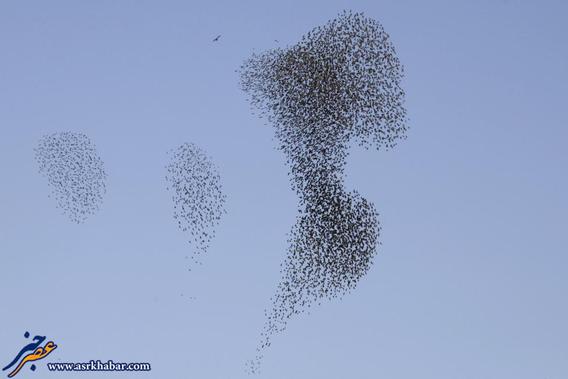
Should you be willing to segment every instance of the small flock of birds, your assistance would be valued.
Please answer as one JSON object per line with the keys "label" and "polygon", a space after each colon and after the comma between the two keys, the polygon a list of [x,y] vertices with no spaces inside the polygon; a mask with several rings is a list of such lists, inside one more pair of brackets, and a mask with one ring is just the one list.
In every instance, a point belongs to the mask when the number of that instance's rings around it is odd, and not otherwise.
{"label": "small flock of birds", "polygon": [[43,136],[35,149],[35,155],[39,168],[39,172],[46,177],[52,194],[56,201],[57,205],[73,222],[82,223],[99,209],[106,191],[106,174],[103,163],[97,152],[96,147],[85,134],[70,132],[60,132]]}
{"label": "small flock of birds", "polygon": [[405,93],[401,86],[403,69],[388,35],[380,24],[362,14],[346,11],[326,24],[307,33],[296,45],[283,49],[278,48],[250,57],[241,67],[241,85],[257,113],[274,126],[279,148],[285,154],[292,186],[299,198],[297,221],[289,235],[289,246],[286,258],[281,267],[281,278],[269,309],[256,357],[247,364],[251,373],[258,372],[264,351],[271,343],[272,336],[285,329],[289,319],[323,300],[341,297],[355,288],[360,280],[369,270],[377,250],[380,226],[374,205],[360,196],[356,191],[348,192],[344,187],[344,173],[350,145],[354,141],[367,148],[372,147],[390,149],[406,136],[406,110],[404,106]]}
{"label": "small flock of birds", "polygon": [[180,230],[189,234],[191,242],[194,246],[194,252],[192,256],[194,263],[201,264],[199,257],[207,251],[214,236],[222,215],[226,213],[225,207],[226,197],[222,189],[221,180],[217,167],[203,150],[194,144],[190,143],[185,143],[171,151],[171,162],[166,166],[167,172],[166,178],[167,188],[172,193],[173,209],[173,216],[177,223]]}

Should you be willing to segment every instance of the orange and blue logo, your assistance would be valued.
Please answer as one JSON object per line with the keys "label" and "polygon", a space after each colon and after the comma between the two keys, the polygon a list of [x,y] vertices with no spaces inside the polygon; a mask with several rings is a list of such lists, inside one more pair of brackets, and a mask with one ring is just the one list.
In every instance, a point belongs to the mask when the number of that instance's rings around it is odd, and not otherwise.
{"label": "orange and blue logo", "polygon": [[[58,347],[53,341],[49,341],[42,346],[43,342],[47,339],[45,336],[36,336],[32,338],[32,342],[23,347],[12,361],[5,367],[1,370],[5,371],[14,368],[8,373],[8,378],[11,378],[18,374],[27,363],[37,361],[42,359],[49,355],[49,354]],[[30,367],[32,371],[36,371],[36,365],[32,363]],[[25,332],[24,337],[29,338],[30,334],[29,332]],[[27,352],[31,353],[26,354]]]}

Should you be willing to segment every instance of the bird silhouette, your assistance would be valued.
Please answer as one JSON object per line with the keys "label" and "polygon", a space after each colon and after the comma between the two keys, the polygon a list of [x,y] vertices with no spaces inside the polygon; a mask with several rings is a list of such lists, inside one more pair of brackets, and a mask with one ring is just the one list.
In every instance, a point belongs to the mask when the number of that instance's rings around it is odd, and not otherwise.
{"label": "bird silhouette", "polygon": [[213,39],[213,43],[214,42],[220,41],[219,40],[221,36],[222,35],[219,35]]}

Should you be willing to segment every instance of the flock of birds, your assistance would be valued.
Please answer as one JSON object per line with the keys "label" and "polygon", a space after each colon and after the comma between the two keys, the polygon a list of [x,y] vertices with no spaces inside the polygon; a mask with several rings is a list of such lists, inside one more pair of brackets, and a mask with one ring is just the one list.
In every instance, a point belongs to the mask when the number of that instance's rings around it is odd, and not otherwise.
{"label": "flock of birds", "polygon": [[[285,155],[292,188],[298,196],[297,219],[289,234],[287,254],[281,266],[281,277],[266,313],[266,319],[255,358],[247,363],[250,373],[258,372],[265,349],[269,347],[273,336],[285,329],[290,318],[323,301],[341,297],[353,290],[370,269],[379,244],[380,224],[375,206],[357,192],[345,190],[345,168],[350,146],[355,142],[366,148],[391,149],[401,140],[406,138],[407,125],[404,91],[401,86],[403,69],[388,35],[379,23],[363,14],[346,11],[324,25],[310,31],[295,45],[251,55],[240,68],[241,86],[257,113],[273,126],[279,148]],[[173,200],[173,217],[181,231],[187,234],[193,249],[193,262],[200,263],[199,257],[207,251],[225,210],[226,197],[222,188],[219,170],[204,150],[192,143],[185,143],[171,151],[171,158],[166,167],[166,181]],[[90,139],[82,133],[63,132],[44,136],[35,149],[39,170],[47,179],[58,206],[72,221],[80,223],[99,209],[106,190],[106,175],[102,161]],[[220,34],[212,42],[219,42]]]}
{"label": "flock of birds", "polygon": [[46,177],[58,207],[74,222],[82,223],[99,209],[106,191],[106,174],[103,163],[96,150],[95,146],[84,133],[62,132],[43,136],[40,140],[35,150],[37,162],[39,166],[39,172]]}
{"label": "flock of birds", "polygon": [[305,311],[308,307],[323,300],[341,297],[356,287],[360,279],[368,272],[377,249],[380,226],[374,205],[354,191],[350,192],[344,188],[344,172],[351,142],[355,140],[362,146],[390,149],[406,136],[406,112],[402,87],[403,69],[388,35],[379,23],[359,13],[344,12],[323,26],[311,30],[296,44],[285,49],[278,48],[250,57],[241,67],[241,84],[255,110],[274,127],[279,149],[285,154],[292,186],[299,198],[297,220],[289,235],[288,255],[281,267],[281,278],[267,315],[256,357],[247,364],[252,373],[257,372],[265,349],[270,346],[273,334],[284,330],[290,318]]}
{"label": "flock of birds", "polygon": [[226,197],[223,192],[219,173],[217,168],[210,158],[201,148],[191,143],[185,143],[172,151],[171,162],[166,167],[167,171],[166,180],[168,185],[167,187],[172,193],[174,217],[181,231],[189,233],[194,249],[192,257],[194,263],[201,264],[199,257],[207,251],[222,216],[225,212]]}

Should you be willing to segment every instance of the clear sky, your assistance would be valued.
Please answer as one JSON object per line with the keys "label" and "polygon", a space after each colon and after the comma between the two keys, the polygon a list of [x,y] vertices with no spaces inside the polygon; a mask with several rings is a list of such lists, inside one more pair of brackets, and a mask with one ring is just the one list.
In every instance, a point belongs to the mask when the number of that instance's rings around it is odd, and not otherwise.
{"label": "clear sky", "polygon": [[[290,188],[283,154],[275,149],[272,128],[252,114],[234,70],[253,52],[295,43],[304,33],[349,8],[379,20],[391,36],[406,71],[405,87],[411,128],[407,139],[390,153],[354,149],[347,168],[347,184],[376,205],[383,228],[381,246],[373,268],[349,297],[326,304],[290,322],[287,332],[275,337],[264,361],[260,378],[393,379],[563,379],[568,377],[568,254],[567,101],[568,85],[567,4],[561,1],[295,1],[3,1],[0,6],[0,364],[7,364],[24,344],[24,331],[53,338],[60,346],[45,361],[87,361],[93,359],[152,363],[153,371],[147,374],[49,373],[42,361],[35,373],[26,368],[19,377],[220,378],[246,378],[244,362],[252,358],[286,250],[286,234],[294,222],[297,198]],[[190,141],[205,149],[218,164],[227,197],[227,213],[202,266],[188,273],[184,257],[192,252],[186,236],[177,229],[165,180],[166,151]],[[108,174],[107,193],[100,211],[81,225],[73,224],[57,210],[44,177],[39,175],[32,150],[42,135],[60,131],[84,132],[95,142]]]}

